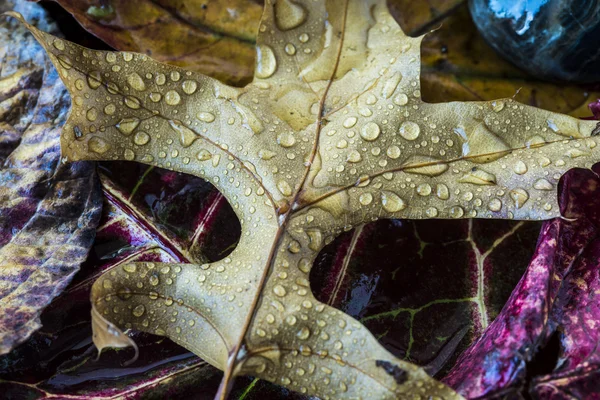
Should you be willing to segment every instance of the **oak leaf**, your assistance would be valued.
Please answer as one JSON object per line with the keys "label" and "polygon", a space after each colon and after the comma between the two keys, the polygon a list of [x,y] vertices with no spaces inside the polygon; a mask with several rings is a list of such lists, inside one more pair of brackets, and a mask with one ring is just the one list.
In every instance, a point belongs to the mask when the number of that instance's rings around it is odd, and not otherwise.
{"label": "oak leaf", "polygon": [[219,395],[224,397],[234,375],[250,374],[320,398],[395,398],[418,394],[448,398],[459,397],[452,390],[428,377],[422,369],[394,357],[357,321],[331,307],[316,301],[309,288],[308,274],[316,254],[339,233],[359,224],[383,218],[465,218],[548,219],[559,215],[555,186],[567,168],[591,165],[598,157],[597,124],[527,106],[508,99],[485,102],[428,104],[421,100],[419,86],[419,48],[422,38],[406,37],[389,13],[383,0],[296,2],[266,2],[257,40],[257,64],[253,83],[237,89],[196,73],[155,62],[143,54],[91,51],[29,27],[50,54],[73,98],[72,112],[62,134],[62,153],[69,162],[82,159],[137,161],[203,177],[220,189],[239,217],[243,233],[236,249],[224,260],[207,264],[133,263],[101,276],[92,289],[95,341],[98,347],[123,347],[132,343],[120,329],[135,329],[165,335],[226,372]]}

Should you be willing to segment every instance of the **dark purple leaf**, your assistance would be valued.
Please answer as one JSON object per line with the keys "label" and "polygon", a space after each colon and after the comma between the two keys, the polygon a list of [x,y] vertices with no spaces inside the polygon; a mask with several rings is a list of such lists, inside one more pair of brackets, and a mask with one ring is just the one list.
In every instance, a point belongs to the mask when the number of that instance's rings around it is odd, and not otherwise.
{"label": "dark purple leaf", "polygon": [[[600,366],[599,332],[600,317],[600,214],[600,163],[591,170],[573,170],[566,174],[562,182],[561,202],[564,218],[545,222],[534,256],[526,272],[500,314],[477,342],[464,352],[445,380],[466,397],[474,398],[511,389],[518,393],[520,387],[532,380],[531,386],[526,388],[534,397],[544,399],[553,398],[562,399],[573,398],[575,392],[589,399],[598,381],[596,372]],[[560,356],[549,365],[548,373],[542,376],[531,376],[537,367],[531,363],[549,343],[553,335],[558,335],[560,342]]]}
{"label": "dark purple leaf", "polygon": [[[3,19],[0,23],[0,54],[1,58],[0,90],[0,268],[2,275],[0,282],[0,354],[4,354],[26,339],[41,326],[39,316],[43,309],[66,287],[85,259],[93,242],[101,208],[101,194],[94,163],[60,164],[59,137],[70,103],[68,94],[41,48],[22,25]],[[43,28],[58,31],[48,20],[42,8],[32,3],[20,3],[18,9]],[[6,2],[0,6],[2,12],[12,7],[12,2]]]}

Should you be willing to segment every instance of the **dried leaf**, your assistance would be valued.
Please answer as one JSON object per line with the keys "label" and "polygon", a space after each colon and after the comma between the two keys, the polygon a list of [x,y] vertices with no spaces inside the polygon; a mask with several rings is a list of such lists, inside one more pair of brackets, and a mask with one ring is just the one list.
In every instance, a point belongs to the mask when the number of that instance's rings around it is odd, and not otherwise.
{"label": "dried leaf", "polygon": [[[4,18],[0,23],[0,55],[2,62],[0,77],[0,219],[0,269],[3,273],[0,288],[0,354],[4,354],[26,339],[41,326],[39,316],[43,309],[65,288],[86,257],[93,240],[100,213],[101,196],[94,164],[87,162],[60,164],[60,129],[65,120],[70,103],[67,93],[57,74],[42,50],[22,25]],[[24,4],[18,9],[43,28],[57,33],[55,25],[49,21],[42,8],[33,4]],[[2,4],[6,9],[12,5]]]}
{"label": "dried leaf", "polygon": [[423,370],[396,358],[381,347],[367,329],[351,317],[313,299],[307,278],[314,258],[323,246],[346,228],[381,218],[486,218],[543,219],[559,216],[555,186],[563,172],[574,166],[590,166],[598,157],[596,123],[525,106],[509,99],[488,102],[428,104],[421,101],[419,87],[419,45],[422,39],[405,36],[388,12],[384,1],[312,2],[267,2],[259,31],[256,72],[253,83],[241,89],[229,87],[210,78],[175,67],[160,64],[140,54],[91,51],[30,28],[51,55],[74,97],[73,112],[63,132],[63,154],[69,159],[134,160],[207,178],[222,192],[237,213],[243,229],[239,245],[226,259],[208,264],[133,263],[102,276],[93,287],[92,300],[98,312],[115,325],[165,335],[226,371],[220,394],[225,396],[233,375],[252,374],[298,391],[322,397],[367,397],[394,398],[417,393],[452,398],[457,394],[428,377]]}
{"label": "dried leaf", "polygon": [[254,42],[256,35],[256,26],[260,18],[261,6],[254,2],[246,0],[211,1],[179,0],[137,0],[119,1],[98,5],[82,0],[60,0],[59,3],[66,9],[88,30],[116,49],[145,53],[158,60],[199,72],[238,85],[248,83],[252,78],[254,58]]}

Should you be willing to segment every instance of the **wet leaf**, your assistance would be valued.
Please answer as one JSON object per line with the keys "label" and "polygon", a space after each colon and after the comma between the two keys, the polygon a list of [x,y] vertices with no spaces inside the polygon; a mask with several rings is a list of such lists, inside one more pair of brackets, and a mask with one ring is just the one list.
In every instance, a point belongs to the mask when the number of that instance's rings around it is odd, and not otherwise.
{"label": "wet leaf", "polygon": [[99,348],[123,344],[127,339],[118,329],[131,328],[167,336],[227,372],[219,394],[226,395],[234,375],[251,374],[301,392],[321,396],[394,398],[419,392],[450,398],[457,395],[432,379],[421,369],[398,359],[382,348],[363,324],[312,297],[307,277],[317,253],[339,233],[366,222],[389,218],[465,218],[548,219],[559,215],[555,187],[564,171],[575,166],[590,166],[598,157],[595,121],[583,121],[517,103],[510,98],[488,102],[427,104],[421,101],[419,87],[419,39],[405,36],[387,11],[384,2],[349,1],[342,7],[332,2],[266,4],[257,47],[257,66],[253,83],[239,90],[204,76],[155,62],[141,54],[90,51],[31,28],[53,59],[73,95],[73,112],[63,132],[63,154],[69,159],[133,160],[207,178],[225,195],[241,222],[241,242],[229,256],[213,263],[174,263],[142,262],[126,264],[103,275],[91,289],[97,328],[106,327],[95,339]]}
{"label": "wet leaf", "polygon": [[[70,103],[68,95],[56,72],[40,47],[22,25],[3,18],[0,22],[0,56],[1,62],[0,85],[0,269],[3,273],[0,288],[0,354],[6,353],[33,334],[41,326],[39,316],[43,309],[66,287],[85,259],[93,241],[101,207],[100,192],[94,163],[82,162],[67,164],[60,163],[60,129],[66,118]],[[58,34],[57,29],[38,5],[24,4],[17,8],[31,19],[36,20],[39,27]],[[4,3],[2,9],[12,8],[12,4]]]}
{"label": "wet leaf", "polygon": [[[105,351],[100,359],[96,361],[97,352],[92,342],[89,295],[92,284],[102,273],[117,270],[127,263],[141,261],[164,262],[189,262],[190,253],[210,261],[224,256],[219,251],[227,248],[237,240],[235,233],[236,220],[223,197],[203,180],[166,171],[128,163],[112,163],[101,166],[100,172],[104,197],[103,214],[90,256],[68,289],[55,300],[42,315],[43,328],[24,344],[0,359],[0,378],[7,393],[14,396],[25,393],[34,398],[69,396],[76,398],[108,398],[120,396],[131,398],[156,398],[167,395],[199,396],[198,381],[207,389],[204,398],[212,399],[222,373],[193,354],[161,337],[136,333],[135,340],[140,349],[138,360],[128,365],[122,365],[134,357],[135,352],[127,350],[118,353]],[[173,204],[177,204],[177,213],[169,209]]]}
{"label": "wet leaf", "polygon": [[[552,220],[544,224],[535,254],[526,272],[498,317],[478,341],[463,354],[445,380],[469,398],[501,393],[519,392],[522,385],[536,398],[566,399],[575,397],[586,398],[597,390],[597,379],[594,372],[598,369],[598,336],[595,328],[599,319],[597,294],[600,278],[598,274],[600,245],[599,193],[600,181],[598,174],[600,165],[596,165],[593,170],[574,170],[565,175],[562,196],[565,218]],[[552,354],[551,344],[553,337],[557,338],[559,348],[553,359],[546,360],[545,373],[537,374],[532,362],[544,352]]]}
{"label": "wet leaf", "polygon": [[314,291],[318,299],[336,307],[360,320],[379,340],[384,346],[401,358],[425,367],[428,372],[437,377],[443,377],[453,365],[459,354],[481,335],[498,314],[523,273],[532,254],[539,231],[539,223],[526,222],[473,220],[453,221],[423,221],[391,220],[374,223],[339,237],[317,260],[311,275]]}

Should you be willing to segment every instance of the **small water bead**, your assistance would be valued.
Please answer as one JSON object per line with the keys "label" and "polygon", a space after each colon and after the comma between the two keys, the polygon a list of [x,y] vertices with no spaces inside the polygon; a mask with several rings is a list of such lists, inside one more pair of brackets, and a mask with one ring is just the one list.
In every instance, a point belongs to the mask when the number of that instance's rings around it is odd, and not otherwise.
{"label": "small water bead", "polygon": [[397,159],[401,155],[401,151],[399,147],[395,145],[391,145],[393,146],[388,147],[386,151],[387,156],[391,158],[392,159]]}
{"label": "small water bead", "polygon": [[116,53],[112,52],[108,52],[105,57],[107,62],[109,63],[113,63],[116,62],[117,58]]}
{"label": "small water bead", "polygon": [[137,118],[124,118],[119,121],[116,125],[116,127],[122,134],[127,135],[131,134],[137,127],[141,121]]}
{"label": "small water bead", "polygon": [[124,154],[125,161],[126,160],[131,161],[135,159],[135,153],[130,149],[125,149],[123,154]]}
{"label": "small water bead", "polygon": [[104,113],[107,115],[112,115],[114,114],[116,110],[116,106],[114,104],[110,103],[104,107]]}
{"label": "small water bead", "polygon": [[262,149],[258,151],[258,155],[261,159],[265,160],[269,160],[276,156],[277,154],[274,152],[266,149]]}
{"label": "small water bead", "polygon": [[95,107],[91,107],[86,113],[86,118],[91,122],[95,121],[97,119],[98,113],[97,109]]}
{"label": "small water bead", "polygon": [[304,340],[308,339],[310,337],[311,333],[308,327],[302,327],[297,333],[297,335],[296,335],[299,339]]}
{"label": "small water bead", "polygon": [[182,84],[182,88],[183,92],[189,95],[190,95],[196,92],[198,86],[196,81],[190,80],[185,80]]}
{"label": "small water bead", "polygon": [[527,166],[522,160],[518,160],[514,165],[514,172],[520,175],[521,175],[525,174],[528,170]]}
{"label": "small water bead", "polygon": [[458,206],[454,206],[449,209],[449,214],[451,218],[456,218],[456,219],[460,218],[464,216],[464,210],[462,207]]}
{"label": "small water bead", "polygon": [[449,191],[448,187],[444,184],[438,184],[436,187],[436,196],[442,200],[445,200],[449,199]]}
{"label": "small water bead", "polygon": [[301,33],[303,34],[299,35],[299,38],[298,38],[300,42],[304,43],[308,42],[310,38],[308,34],[306,33]]}
{"label": "small water bead", "polygon": [[379,136],[381,131],[379,125],[373,122],[369,122],[363,126],[360,131],[360,134],[363,139],[367,141],[372,141],[376,140]]}
{"label": "small water bead", "polygon": [[263,44],[256,47],[257,50],[256,67],[255,73],[258,78],[264,79],[268,78],[274,74],[277,68],[277,61],[274,53],[271,47]]}
{"label": "small water bead", "polygon": [[165,74],[161,73],[157,73],[155,76],[155,83],[160,86],[165,84],[166,82],[166,78]]}
{"label": "small water bead", "polygon": [[494,198],[488,203],[488,207],[490,211],[496,212],[500,211],[502,207],[502,203],[500,199]]}
{"label": "small water bead", "polygon": [[430,207],[425,210],[425,215],[430,218],[434,218],[438,216],[438,212],[437,208],[433,207]]}
{"label": "small water bead", "polygon": [[394,97],[393,101],[396,105],[403,106],[407,104],[408,102],[408,97],[406,94],[402,93],[401,93]]}
{"label": "small water bead", "polygon": [[133,140],[136,145],[144,145],[148,143],[150,139],[150,137],[147,133],[142,131],[138,131],[134,136]]}
{"label": "small water bead", "polygon": [[110,145],[104,140],[101,138],[97,137],[93,137],[89,139],[88,143],[88,147],[90,151],[100,154],[104,154],[105,153],[110,149]]}
{"label": "small water bead", "polygon": [[492,101],[491,104],[492,110],[495,112],[499,112],[503,110],[505,105],[505,103],[504,102],[500,100],[495,100],[497,101]]}
{"label": "small water bead", "polygon": [[287,292],[285,288],[281,285],[277,285],[273,287],[273,293],[276,295],[280,297],[282,297],[286,296]]}
{"label": "small water bead", "polygon": [[538,190],[549,191],[553,189],[553,185],[547,180],[542,178],[543,179],[539,179],[534,183],[533,187]]}
{"label": "small water bead", "polygon": [[170,90],[166,92],[165,96],[165,100],[166,104],[173,106],[177,105],[181,102],[181,98],[178,92],[174,90]]}
{"label": "small water bead", "polygon": [[278,134],[277,139],[278,144],[285,148],[293,147],[296,142],[296,140],[293,134],[289,132],[283,132]]}
{"label": "small water bead", "polygon": [[290,196],[292,193],[292,189],[288,182],[284,180],[282,180],[277,183],[277,187],[280,192],[285,196]]}
{"label": "small water bead", "polygon": [[160,93],[156,92],[151,92],[153,93],[150,93],[149,97],[151,100],[152,101],[156,103],[160,101],[162,99],[162,95]]}
{"label": "small water bead", "polygon": [[416,189],[417,193],[422,196],[428,196],[432,193],[432,189],[430,185],[427,183],[423,183],[419,185],[418,185]]}
{"label": "small water bead", "polygon": [[336,145],[337,148],[342,149],[347,147],[348,146],[348,142],[344,139],[341,139]]}
{"label": "small water bead", "polygon": [[136,317],[142,317],[145,312],[145,306],[141,304],[139,304],[132,310],[132,314]]}
{"label": "small water bead", "polygon": [[372,116],[373,113],[370,108],[366,107],[362,107],[360,108],[359,109],[359,114],[365,117],[369,117]]}
{"label": "small water bead", "polygon": [[60,51],[64,51],[65,48],[64,43],[61,39],[55,39],[54,38],[53,45],[56,49]]}
{"label": "small water bead", "polygon": [[275,21],[278,28],[283,31],[291,30],[299,26],[305,22],[307,17],[307,12],[304,7],[289,0],[280,0],[275,3]]}
{"label": "small water bead", "polygon": [[62,54],[59,54],[57,57],[58,60],[60,65],[66,70],[68,70],[72,68],[72,63],[71,59],[67,56]]}
{"label": "small water bead", "polygon": [[355,117],[348,117],[343,123],[343,127],[347,128],[347,129],[351,128],[356,125],[357,121],[357,118]]}
{"label": "small water bead", "polygon": [[360,195],[359,200],[360,204],[367,206],[372,203],[373,199],[373,195],[371,193],[367,192]]}
{"label": "small water bead", "polygon": [[215,115],[209,112],[200,112],[197,114],[197,118],[201,121],[204,122],[209,123],[213,122],[215,119]]}
{"label": "small water bead", "polygon": [[170,79],[174,82],[178,82],[180,80],[181,76],[181,74],[177,71],[171,71],[170,75]]}
{"label": "small water bead", "polygon": [[284,49],[286,53],[287,54],[291,56],[295,55],[296,53],[296,47],[291,43],[287,43]]}
{"label": "small water bead", "polygon": [[137,98],[133,96],[128,96],[130,95],[126,96],[125,95],[124,101],[126,106],[132,109],[139,109],[141,106],[141,101]]}
{"label": "small water bead", "polygon": [[160,282],[160,281],[157,275],[152,275],[149,277],[149,281],[152,286],[157,286]]}
{"label": "small water bead", "polygon": [[135,273],[137,269],[136,265],[134,264],[127,264],[122,267],[125,272],[131,273]]}
{"label": "small water bead", "polygon": [[509,193],[510,198],[512,199],[518,209],[522,207],[527,201],[529,199],[529,195],[527,191],[521,188],[512,189]]}
{"label": "small water bead", "polygon": [[402,210],[406,208],[407,206],[406,202],[396,194],[392,192],[388,191],[382,191],[381,196],[381,203],[384,210],[388,212],[397,212]]}
{"label": "small water bead", "polygon": [[203,149],[199,151],[196,157],[199,161],[205,161],[209,160],[214,156],[208,150],[204,149]]}
{"label": "small water bead", "polygon": [[495,185],[497,179],[495,175],[483,170],[479,168],[474,168],[468,172],[459,179],[458,182],[465,183],[469,183],[477,185]]}
{"label": "small water bead", "polygon": [[91,89],[97,89],[102,83],[100,72],[96,71],[91,71],[86,77],[88,84]]}
{"label": "small water bead", "polygon": [[82,79],[77,79],[75,82],[75,87],[80,91],[84,89],[85,85],[85,84]]}
{"label": "small water bead", "polygon": [[122,53],[121,53],[124,60],[124,61],[128,62],[132,60],[133,58],[133,54],[128,52],[124,52]]}
{"label": "small water bead", "polygon": [[399,131],[400,135],[407,140],[408,140],[412,141],[417,139],[420,133],[420,129],[419,125],[411,121],[406,121],[401,124]]}
{"label": "small water bead", "polygon": [[146,86],[141,76],[135,72],[133,72],[127,76],[127,82],[131,87],[133,89],[137,91],[142,91],[146,90]]}
{"label": "small water bead", "polygon": [[357,163],[361,161],[362,157],[358,151],[356,150],[352,150],[349,154],[348,152],[347,161],[353,163]]}
{"label": "small water bead", "polygon": [[391,78],[386,81],[382,89],[382,93],[381,93],[384,98],[387,99],[392,96],[402,78],[402,74],[398,72],[391,77]]}

